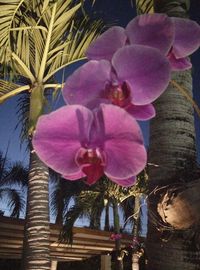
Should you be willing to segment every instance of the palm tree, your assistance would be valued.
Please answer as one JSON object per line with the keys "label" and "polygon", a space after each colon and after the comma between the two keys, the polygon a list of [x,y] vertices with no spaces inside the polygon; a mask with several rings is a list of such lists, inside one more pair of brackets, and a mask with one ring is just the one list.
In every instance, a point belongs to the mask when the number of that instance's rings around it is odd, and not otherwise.
{"label": "palm tree", "polygon": [[139,242],[139,237],[142,230],[142,202],[145,195],[146,198],[147,190],[148,177],[147,172],[148,166],[138,175],[136,184],[135,185],[134,192],[130,193],[121,203],[122,207],[123,210],[124,208],[124,219],[125,221],[124,226],[129,223],[132,227],[133,242],[132,247],[132,270],[139,270],[139,260],[142,255],[144,250],[142,246],[142,243]]}
{"label": "palm tree", "polygon": [[7,199],[7,206],[8,206],[11,213],[11,217],[19,218],[20,213],[24,211],[25,207],[25,200],[21,192],[16,189],[16,186],[20,188],[22,192],[25,186],[27,186],[28,178],[28,170],[19,162],[13,163],[9,162],[8,157],[1,152],[0,153],[0,199],[8,198]]}
{"label": "palm tree", "polygon": [[[105,217],[104,230],[114,230],[114,235],[120,235],[121,231],[119,220],[119,210],[124,214],[124,220],[131,220],[130,217],[133,213],[134,203],[131,208],[129,203],[127,202],[134,196],[144,191],[144,178],[141,173],[139,180],[135,186],[128,188],[121,187],[113,183],[104,177],[91,187],[86,185],[81,181],[77,181],[73,182],[67,181],[58,182],[57,188],[53,191],[51,204],[53,210],[56,215],[56,221],[59,223],[64,225],[61,235],[61,241],[66,240],[72,243],[73,239],[72,229],[77,219],[83,217],[89,219],[90,222],[89,227],[95,229],[100,229],[102,213],[105,209]],[[122,262],[123,252],[121,246],[120,238],[115,238],[116,250],[116,269],[123,269],[123,260]],[[109,209],[113,208],[113,229],[109,223]],[[68,209],[70,199],[74,200],[73,205]],[[58,212],[62,210],[62,213]]]}
{"label": "palm tree", "polygon": [[[87,217],[90,221],[90,228],[95,229],[100,229],[101,223],[101,218],[104,208],[106,211],[105,228],[109,226],[108,215],[109,207],[112,206],[113,210],[113,218],[114,232],[116,236],[120,234],[119,209],[119,199],[124,196],[127,192],[123,190],[123,188],[111,182],[105,177],[95,185],[87,190],[82,191],[74,197],[74,204],[68,211],[65,215],[65,225],[64,225],[62,237],[68,239],[71,243],[73,240],[72,229],[75,222],[78,218],[83,217]],[[116,260],[115,270],[123,270],[123,262],[121,258],[121,242],[120,238],[115,238]]]}
{"label": "palm tree", "polygon": [[61,225],[63,225],[64,221],[64,218],[68,210],[69,210],[70,204],[72,200],[76,200],[75,206],[79,204],[77,200],[78,200],[80,194],[84,192],[84,190],[87,190],[88,188],[84,183],[82,180],[78,181],[67,181],[66,179],[62,179],[57,173],[53,172],[51,172],[51,180],[53,179],[52,183],[53,185],[53,191],[51,194],[50,203],[52,215],[55,217],[55,223]]}
{"label": "palm tree", "polygon": [[[110,229],[109,222],[109,216],[108,212],[110,203],[110,197],[113,196],[113,188],[110,187],[115,185],[108,182],[107,178],[103,178],[93,186],[89,186],[82,181],[84,180],[71,182],[72,181],[63,181],[63,179],[59,180],[57,185],[53,193],[52,192],[51,204],[53,212],[56,216],[56,222],[63,224],[65,224],[64,228],[64,232],[68,231],[67,235],[69,235],[69,232],[72,228],[76,220],[80,217],[85,217],[89,219],[90,223],[89,227],[95,229],[100,229],[101,221],[101,216],[104,209],[107,210],[105,214],[105,226],[108,230]],[[74,201],[73,205],[70,208],[69,206],[70,199]],[[62,209],[62,213],[58,212]]]}
{"label": "palm tree", "polygon": [[135,0],[136,8],[137,13],[138,15],[146,13],[153,13],[154,11],[153,4],[153,0],[144,0],[146,1],[140,0]]}
{"label": "palm tree", "polygon": [[32,269],[50,269],[49,234],[48,187],[48,180],[49,176],[48,169],[40,160],[32,148],[31,139],[38,118],[43,112],[47,103],[46,94],[47,89],[55,90],[62,88],[62,84],[56,83],[54,75],[59,71],[71,63],[84,57],[84,52],[88,45],[97,34],[99,23],[95,23],[85,28],[84,22],[77,24],[74,16],[81,6],[80,2],[60,0],[53,1],[45,0],[12,0],[8,2],[1,0],[0,23],[0,60],[1,72],[4,76],[0,81],[0,102],[25,91],[29,93],[28,133],[29,137],[30,153],[30,162],[28,188],[28,197],[27,212],[24,238],[23,261],[23,268],[27,270]]}
{"label": "palm tree", "polygon": [[[177,87],[181,86],[192,97],[192,80],[190,71],[173,73],[173,80],[170,84],[167,90],[155,103],[157,114],[156,118],[151,121],[150,143],[149,150],[149,161],[152,165],[149,169],[149,200],[148,204],[149,210],[149,216],[147,240],[147,248],[148,262],[147,269],[151,270],[188,269],[192,270],[199,268],[200,254],[197,248],[197,241],[200,204],[199,195],[198,191],[200,183],[198,179],[198,169],[196,161],[195,137],[193,108],[191,104],[182,94],[177,91]],[[154,8],[155,12],[159,12],[166,13],[170,16],[186,17],[188,15],[189,1],[185,0],[170,1],[162,0],[160,1],[154,0]]]}

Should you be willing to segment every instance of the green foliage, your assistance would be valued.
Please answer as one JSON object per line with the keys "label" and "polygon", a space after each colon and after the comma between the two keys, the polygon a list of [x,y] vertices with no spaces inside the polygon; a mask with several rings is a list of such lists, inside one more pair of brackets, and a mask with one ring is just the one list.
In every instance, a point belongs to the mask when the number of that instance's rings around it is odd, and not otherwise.
{"label": "green foliage", "polygon": [[138,15],[146,13],[153,13],[154,11],[153,4],[153,0],[136,0],[136,7],[137,13]]}
{"label": "green foliage", "polygon": [[[75,223],[77,219],[82,217],[90,219],[90,228],[100,229],[100,222],[102,213],[106,206],[113,206],[113,202],[117,202],[120,206],[122,213],[124,213],[124,220],[126,220],[133,216],[134,206],[134,202],[133,198],[146,190],[146,183],[147,177],[146,172],[142,172],[138,177],[136,185],[129,187],[123,187],[116,184],[111,181],[105,176],[100,179],[95,185],[90,186],[86,185],[83,181],[77,181],[73,182],[60,179],[59,183],[55,189],[53,195],[51,199],[51,205],[55,215],[59,215],[62,220],[59,224],[64,222],[64,226],[60,236],[60,241],[66,241],[71,243],[73,240],[73,235],[72,230]],[[74,199],[74,204],[68,209],[70,199]],[[62,214],[58,214],[60,210],[63,210]]]}
{"label": "green foliage", "polygon": [[17,187],[13,188],[13,185],[18,186],[22,189],[27,185],[28,179],[28,170],[20,163],[14,163],[14,164],[9,161],[6,155],[4,156],[0,151],[0,198],[1,200],[5,199],[9,208],[11,212],[11,216],[14,217],[18,218],[20,214],[21,211],[24,211],[25,207],[25,200],[21,192],[16,189],[16,188]]}
{"label": "green foliage", "polygon": [[63,86],[55,81],[54,76],[58,71],[75,62],[85,58],[85,52],[91,41],[97,37],[103,27],[102,21],[91,21],[88,17],[83,17],[79,11],[81,7],[81,1],[65,0],[50,1],[48,0],[10,0],[8,1],[1,1],[0,18],[0,69],[1,73],[0,78],[0,103],[4,102],[5,100],[25,91],[30,92],[29,125],[29,133],[32,133],[38,118],[43,113],[46,102],[45,89],[61,89]]}

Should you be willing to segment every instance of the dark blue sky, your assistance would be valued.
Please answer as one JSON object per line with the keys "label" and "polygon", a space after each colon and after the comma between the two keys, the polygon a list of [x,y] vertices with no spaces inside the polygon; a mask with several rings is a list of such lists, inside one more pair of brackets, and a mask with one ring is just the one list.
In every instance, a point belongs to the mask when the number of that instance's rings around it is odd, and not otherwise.
{"label": "dark blue sky", "polygon": [[[19,134],[20,130],[15,128],[17,121],[16,110],[17,112],[17,98],[13,98],[1,105],[0,106],[0,150],[5,151],[9,142],[9,149],[8,156],[13,160],[20,160],[28,164],[28,154],[25,150],[24,144],[20,150],[20,145]],[[104,0],[103,5],[102,5],[101,1],[96,1],[95,8],[98,12],[94,12],[94,10],[89,10],[91,14],[92,12],[96,14],[93,14],[98,17],[102,17],[106,23],[118,24],[116,25],[126,26],[129,21],[135,16],[135,10],[131,6],[131,0]],[[194,95],[195,99],[200,106],[200,49],[192,56],[193,66],[194,90]],[[200,7],[199,0],[191,0],[191,18],[199,22],[200,24]],[[200,121],[196,116],[196,122],[197,138],[200,138]],[[147,140],[148,134],[148,128],[147,124],[143,124],[143,130],[145,135],[145,139]],[[61,97],[57,103],[56,107],[64,104]],[[67,70],[67,74],[71,73],[74,67]],[[200,149],[200,139],[197,140],[198,146],[199,151]]]}

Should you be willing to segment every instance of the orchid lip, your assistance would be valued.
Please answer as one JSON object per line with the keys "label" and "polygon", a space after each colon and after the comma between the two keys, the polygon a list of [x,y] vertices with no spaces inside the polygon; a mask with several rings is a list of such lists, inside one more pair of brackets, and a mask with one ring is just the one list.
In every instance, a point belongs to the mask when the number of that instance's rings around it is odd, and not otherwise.
{"label": "orchid lip", "polygon": [[110,100],[113,105],[116,105],[123,108],[127,107],[131,103],[130,90],[127,84],[125,82],[121,85],[117,84],[117,86],[115,83],[107,86],[105,91],[107,92],[106,97]]}
{"label": "orchid lip", "polygon": [[98,147],[96,148],[83,148],[79,149],[78,153],[77,154],[76,160],[79,166],[85,166],[94,164],[102,166],[106,165],[105,164],[105,158],[103,152]]}
{"label": "orchid lip", "polygon": [[82,148],[78,151],[76,160],[82,171],[86,176],[86,183],[90,185],[95,183],[104,173],[104,169],[105,165],[104,158],[102,151],[97,147],[98,148]]}

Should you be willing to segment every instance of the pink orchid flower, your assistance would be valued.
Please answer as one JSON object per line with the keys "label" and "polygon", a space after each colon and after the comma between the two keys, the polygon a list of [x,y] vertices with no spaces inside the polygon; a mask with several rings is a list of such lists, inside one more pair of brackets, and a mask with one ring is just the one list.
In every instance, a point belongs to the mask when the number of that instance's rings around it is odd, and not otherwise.
{"label": "pink orchid flower", "polygon": [[123,186],[129,186],[134,184],[137,174],[145,167],[147,157],[140,128],[136,121],[124,110],[116,106],[102,104],[97,110],[91,111],[85,107],[79,105],[65,106],[49,114],[40,117],[33,138],[33,146],[40,159],[51,168],[62,175],[65,179],[76,180],[85,177],[87,184],[91,185],[97,181],[104,174],[111,180],[116,183]]}
{"label": "pink orchid flower", "polygon": [[188,57],[190,55],[200,47],[200,26],[194,21],[188,19],[171,17],[164,14],[158,14],[146,14],[135,17],[127,26],[125,29],[121,27],[117,26],[112,27],[101,35],[101,36],[88,47],[87,56],[90,59],[97,60],[104,59],[111,60],[114,53],[120,48],[128,44],[138,44],[156,48],[167,57],[171,65],[171,70],[183,70],[191,68],[191,63]]}
{"label": "pink orchid flower", "polygon": [[111,240],[118,240],[122,238],[122,235],[120,234],[112,233],[110,237]]}
{"label": "pink orchid flower", "polygon": [[146,120],[155,116],[155,109],[151,103],[163,93],[169,83],[170,77],[170,67],[168,61],[157,49],[141,45],[134,45],[130,46],[125,46],[122,48],[117,50],[112,57],[111,61],[105,60],[96,61],[95,59],[88,62],[75,71],[66,81],[63,91],[63,96],[67,104],[81,104],[91,109],[98,107],[102,103],[110,103],[123,108],[137,120]]}

